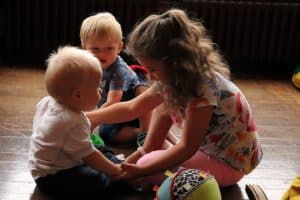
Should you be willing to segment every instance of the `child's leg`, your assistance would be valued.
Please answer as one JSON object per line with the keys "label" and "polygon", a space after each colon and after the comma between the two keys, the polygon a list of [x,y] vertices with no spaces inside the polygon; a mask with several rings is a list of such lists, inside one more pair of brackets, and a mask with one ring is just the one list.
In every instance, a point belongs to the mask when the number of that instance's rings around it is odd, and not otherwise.
{"label": "child's leg", "polygon": [[135,120],[123,123],[113,124],[104,124],[99,127],[99,134],[103,139],[103,140],[109,144],[128,143],[130,143],[136,141],[137,134],[139,133],[140,129],[138,128],[139,124],[139,123],[138,119]]}
{"label": "child's leg", "polygon": [[[115,143],[129,143],[135,141],[137,142],[137,139],[138,135],[148,130],[148,128],[150,121],[151,115],[151,111],[140,116],[137,122],[135,122],[136,120],[128,122],[125,124],[124,122],[124,126],[114,135],[113,139]],[[147,89],[148,89],[148,86],[144,85],[139,85],[141,86],[138,86],[128,94],[129,94],[129,96],[125,97],[130,99],[134,98],[143,92]]]}
{"label": "child's leg", "polygon": [[[166,177],[165,172],[163,172],[157,174],[145,177],[144,176],[140,182],[140,183],[146,185],[146,186],[150,184],[153,185],[159,185],[163,182]],[[143,166],[148,164],[147,163],[156,158],[161,156],[162,152],[166,151],[164,150],[158,150],[149,153],[145,155],[138,160],[136,164],[139,166]],[[175,172],[177,171],[177,167],[174,167],[174,169],[168,169],[171,171]]]}
{"label": "child's leg", "polygon": [[114,163],[119,164],[121,164],[122,161],[116,157],[115,153],[109,148],[107,146],[99,145],[95,145],[96,148],[107,158]]}
{"label": "child's leg", "polygon": [[91,195],[103,192],[104,189],[108,188],[111,182],[110,178],[106,175],[91,168],[85,165],[81,165],[76,167],[64,170],[61,171],[53,175],[49,175],[45,177],[41,177],[36,180],[37,186],[41,191],[47,194],[56,195],[72,195],[70,196],[77,195]]}
{"label": "child's leg", "polygon": [[241,171],[235,169],[224,163],[213,158],[205,153],[201,151],[197,151],[194,155],[193,157],[181,164],[182,167],[189,168],[199,169],[207,172],[214,176],[220,186],[223,187],[233,185],[237,183],[245,174]]}
{"label": "child's leg", "polygon": [[108,143],[114,143],[114,138],[115,136],[121,129],[122,128],[120,124],[102,124],[101,126],[100,124],[99,131],[99,136],[101,136],[104,141]]}
{"label": "child's leg", "polygon": [[[40,190],[45,193],[55,195],[83,195],[85,198],[88,195],[98,194],[102,192],[107,189],[111,182],[111,179],[105,174],[96,170],[95,170],[84,164],[68,169],[63,170],[57,173],[52,175],[48,175],[44,177],[41,177],[36,180],[37,185]],[[119,164],[121,162],[110,149],[104,146],[97,146],[97,149],[107,158],[113,162]]]}
{"label": "child's leg", "polygon": [[124,126],[119,130],[117,134],[115,134],[113,139],[115,143],[130,143],[136,141],[137,136],[140,131],[140,128],[133,127],[129,126]]}
{"label": "child's leg", "polygon": [[[234,169],[228,165],[217,160],[200,151],[197,151],[194,156],[180,165],[182,167],[188,168],[199,169],[205,171],[209,173],[215,177],[219,185],[222,187],[233,185],[237,183],[245,174],[242,172]],[[157,157],[159,157],[164,150],[158,150],[147,154],[142,157],[137,161],[137,165],[142,166],[146,165],[149,162]],[[147,184],[153,184],[160,185],[161,183],[166,177],[163,172],[155,175],[149,176],[144,178],[143,182]],[[175,168],[169,170],[174,172],[177,171],[178,167],[173,167]]]}

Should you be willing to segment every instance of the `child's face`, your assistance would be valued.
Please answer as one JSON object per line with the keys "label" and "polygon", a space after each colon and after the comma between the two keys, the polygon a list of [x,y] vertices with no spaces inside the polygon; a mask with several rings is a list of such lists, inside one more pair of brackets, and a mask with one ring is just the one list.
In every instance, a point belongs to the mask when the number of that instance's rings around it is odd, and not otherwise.
{"label": "child's face", "polygon": [[89,80],[84,83],[86,84],[82,84],[80,88],[80,93],[81,101],[80,99],[81,109],[82,111],[86,111],[94,109],[99,101],[100,100],[102,91],[101,90],[99,87],[101,78],[101,74],[93,73],[92,75],[91,73]]}
{"label": "child's face", "polygon": [[144,66],[148,69],[150,75],[150,79],[153,80],[162,81],[160,82],[164,83],[168,82],[168,78],[167,74],[168,74],[166,70],[165,64],[163,61],[146,58],[139,58],[137,59],[140,64]]}
{"label": "child's face", "polygon": [[98,59],[101,63],[102,69],[107,69],[110,65],[114,63],[117,57],[117,56],[121,51],[123,47],[123,43],[122,41],[118,41],[115,39],[111,37],[103,37],[105,38],[99,37],[93,37],[85,44],[84,44],[83,48],[92,52]]}

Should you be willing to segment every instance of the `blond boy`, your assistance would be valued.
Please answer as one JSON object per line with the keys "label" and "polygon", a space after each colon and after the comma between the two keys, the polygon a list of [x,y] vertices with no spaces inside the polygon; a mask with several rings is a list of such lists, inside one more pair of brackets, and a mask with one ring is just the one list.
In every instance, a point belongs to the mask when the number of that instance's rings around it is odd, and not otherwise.
{"label": "blond boy", "polygon": [[[130,100],[145,91],[149,86],[143,73],[135,73],[125,62],[119,55],[123,47],[121,26],[114,16],[110,13],[106,12],[101,12],[86,18],[82,23],[80,33],[82,48],[90,51],[97,57],[100,62],[104,73],[103,82],[103,95],[99,103],[102,108],[109,106],[117,102]],[[123,123],[115,124],[104,124],[100,126],[99,131],[100,136],[102,136],[105,141],[112,143],[125,143],[133,141],[136,139],[137,135],[143,131],[147,130],[150,117],[150,112],[147,112],[135,120]]]}

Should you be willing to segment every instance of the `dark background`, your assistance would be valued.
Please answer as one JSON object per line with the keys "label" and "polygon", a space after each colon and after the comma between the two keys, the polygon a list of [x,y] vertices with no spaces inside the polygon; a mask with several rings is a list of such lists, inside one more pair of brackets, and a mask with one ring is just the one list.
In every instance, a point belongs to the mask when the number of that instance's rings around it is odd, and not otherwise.
{"label": "dark background", "polygon": [[[79,31],[82,20],[92,14],[103,11],[110,11],[121,24],[125,37],[137,22],[152,13],[158,13],[173,7],[185,9],[191,17],[199,19],[204,23],[217,47],[229,63],[233,72],[259,72],[291,74],[295,66],[300,63],[300,1],[269,1],[265,0],[257,1],[195,0],[184,0],[178,1],[162,0],[48,0],[1,0],[0,5],[0,65],[33,65],[37,67],[45,67],[45,61],[49,54],[59,46],[70,45],[80,46]],[[133,62],[131,58],[124,55],[129,64]]]}

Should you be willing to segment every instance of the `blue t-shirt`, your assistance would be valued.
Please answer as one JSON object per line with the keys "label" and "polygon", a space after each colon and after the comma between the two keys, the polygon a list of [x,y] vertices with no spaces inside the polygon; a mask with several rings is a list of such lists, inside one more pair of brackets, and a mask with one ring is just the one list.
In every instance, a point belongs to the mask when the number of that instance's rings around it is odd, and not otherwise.
{"label": "blue t-shirt", "polygon": [[137,75],[126,63],[119,55],[116,60],[108,69],[104,70],[103,77],[103,84],[104,84],[102,97],[99,104],[101,105],[106,102],[108,92],[111,90],[121,90],[123,91],[123,95],[121,101],[125,101],[131,99],[135,97],[135,90],[137,86],[145,84],[139,80],[139,79]]}

